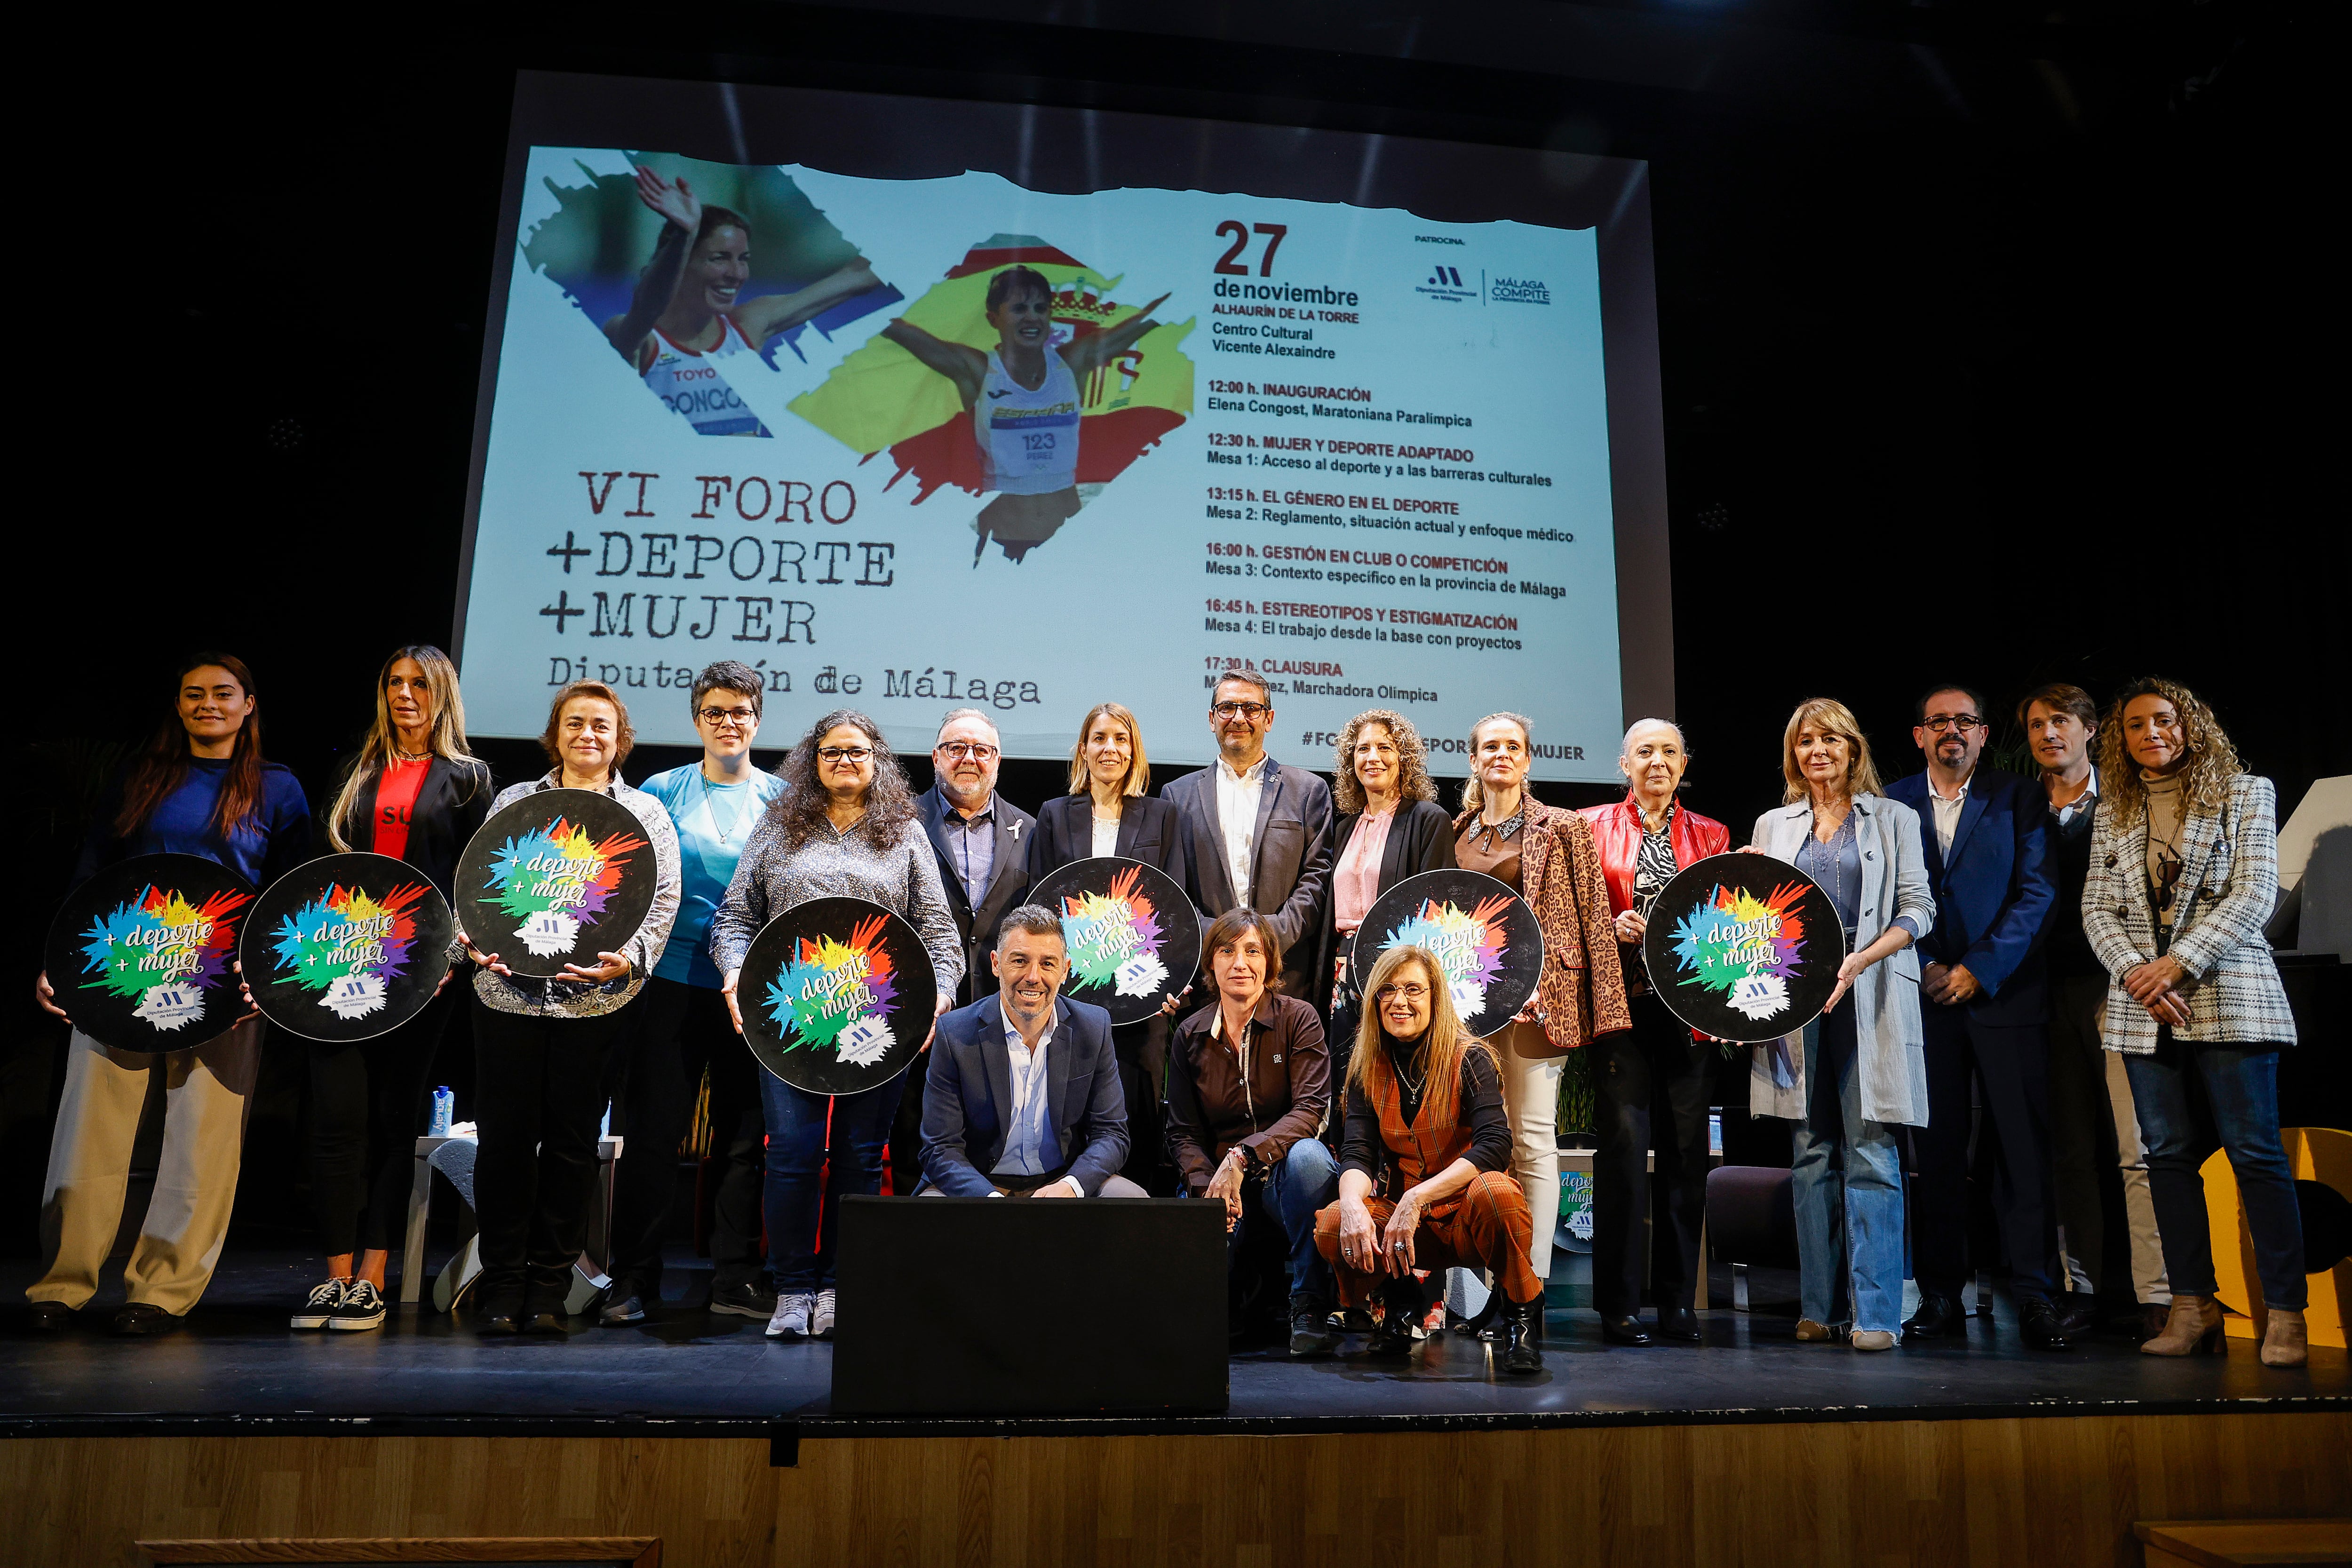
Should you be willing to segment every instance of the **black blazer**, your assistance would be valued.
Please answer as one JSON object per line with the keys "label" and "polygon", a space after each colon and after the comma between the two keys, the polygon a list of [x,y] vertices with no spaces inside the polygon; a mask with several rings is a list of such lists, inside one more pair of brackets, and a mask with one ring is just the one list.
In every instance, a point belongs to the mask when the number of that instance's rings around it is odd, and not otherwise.
{"label": "black blazer", "polygon": [[[1131,795],[1123,801],[1115,852],[1118,857],[1148,863],[1177,880],[1197,910],[1201,901],[1192,841],[1178,808],[1163,799]],[[1088,795],[1067,795],[1044,803],[1029,850],[1028,875],[1033,889],[1060,868],[1092,857],[1093,805]]]}
{"label": "black blazer", "polygon": [[[458,858],[487,818],[495,793],[488,767],[477,762],[468,767],[435,756],[415,803],[403,860],[423,873],[446,898],[450,898]],[[358,852],[373,852],[377,790],[382,772],[373,769],[361,783],[345,837]]]}
{"label": "black blazer", "polygon": [[[1401,805],[1390,824],[1381,854],[1375,897],[1384,894],[1399,881],[1428,871],[1456,867],[1452,816],[1436,802],[1416,801]],[[1362,814],[1339,815],[1335,820],[1332,846],[1333,894],[1326,902],[1322,930],[1322,952],[1317,975],[1328,977],[1331,973],[1340,945],[1336,925],[1336,879],[1339,863],[1344,858]]]}
{"label": "black blazer", "polygon": [[1003,916],[1024,901],[1030,884],[1027,855],[1034,838],[1034,819],[997,793],[993,797],[994,856],[991,882],[977,910],[973,908],[950,855],[941,822],[952,808],[936,784],[917,798],[918,816],[936,858],[948,902],[956,922],[965,952],[965,973],[958,991],[959,1006],[995,994],[998,987],[988,959]]}

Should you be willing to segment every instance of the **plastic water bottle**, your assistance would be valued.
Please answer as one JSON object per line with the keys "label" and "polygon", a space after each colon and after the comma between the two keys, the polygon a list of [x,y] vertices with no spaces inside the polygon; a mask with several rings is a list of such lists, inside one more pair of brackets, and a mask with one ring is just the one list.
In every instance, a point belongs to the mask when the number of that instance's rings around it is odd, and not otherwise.
{"label": "plastic water bottle", "polygon": [[440,1086],[434,1091],[428,1134],[438,1137],[447,1137],[454,1117],[454,1094],[448,1086]]}
{"label": "plastic water bottle", "polygon": [[608,1099],[604,1110],[600,1126],[600,1139],[611,1137],[611,1102]]}
{"label": "plastic water bottle", "polygon": [[1722,1112],[1717,1111],[1709,1114],[1709,1153],[1720,1156],[1723,1151]]}

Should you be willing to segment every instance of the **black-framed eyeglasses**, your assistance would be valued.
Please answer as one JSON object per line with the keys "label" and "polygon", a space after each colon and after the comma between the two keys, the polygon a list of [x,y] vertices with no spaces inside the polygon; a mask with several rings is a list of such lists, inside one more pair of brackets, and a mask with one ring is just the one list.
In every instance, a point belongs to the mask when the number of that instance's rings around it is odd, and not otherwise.
{"label": "black-framed eyeglasses", "polygon": [[985,763],[999,755],[999,748],[986,743],[961,742],[940,742],[934,750],[954,761],[974,760]]}
{"label": "black-framed eyeglasses", "polygon": [[1975,714],[1929,716],[1922,721],[1922,726],[1933,733],[1942,733],[1948,731],[1956,731],[1963,734],[1972,730],[1988,728],[1987,722]]}
{"label": "black-framed eyeglasses", "polygon": [[864,747],[825,747],[819,749],[816,754],[819,759],[827,763],[835,763],[845,760],[855,763],[863,763],[873,755],[872,749]]}
{"label": "black-framed eyeglasses", "polygon": [[726,724],[747,725],[756,721],[757,715],[751,708],[720,709],[717,708],[702,708],[698,715],[702,721],[715,728]]}
{"label": "black-framed eyeglasses", "polygon": [[1254,720],[1273,710],[1270,705],[1255,702],[1228,701],[1215,704],[1211,710],[1213,716],[1227,721],[1237,719]]}

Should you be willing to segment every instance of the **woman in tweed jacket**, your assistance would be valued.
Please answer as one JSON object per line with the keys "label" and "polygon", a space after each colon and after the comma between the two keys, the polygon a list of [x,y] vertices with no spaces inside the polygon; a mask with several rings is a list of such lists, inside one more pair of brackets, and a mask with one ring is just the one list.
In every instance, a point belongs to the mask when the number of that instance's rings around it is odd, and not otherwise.
{"label": "woman in tweed jacket", "polygon": [[2126,1058],[2173,1299],[2165,1331],[2141,1349],[2163,1356],[2221,1348],[2221,1330],[2200,1162],[2216,1142],[2228,1152],[2238,1183],[2269,1315],[2260,1359],[2269,1366],[2304,1363],[2306,1286],[2297,1200],[2278,1131],[2277,1051],[2295,1042],[2294,1024],[2263,930],[2276,903],[2275,803],[2272,783],[2245,772],[2210,709],[2183,686],[2144,678],[2120,693],[2101,730],[2103,791],[2095,819],[2083,908],[2084,931],[2110,978],[2102,1043]]}
{"label": "woman in tweed jacket", "polygon": [[[742,1026],[737,988],[745,952],[766,922],[794,905],[823,897],[856,897],[887,908],[915,926],[935,966],[936,1015],[950,1007],[964,970],[961,941],[905,776],[873,719],[845,709],[818,719],[779,770],[784,785],[750,837],[710,931],[710,953],[739,1032]],[[877,1194],[884,1149],[902,1093],[922,1093],[919,1071],[856,1094],[833,1097],[805,1092],[766,1072],[761,1076],[768,1141],[763,1203],[770,1263],[779,1298],[767,1335],[827,1337],[835,1323],[834,1255],[841,1195]],[[831,1143],[830,1178],[823,1177]]]}

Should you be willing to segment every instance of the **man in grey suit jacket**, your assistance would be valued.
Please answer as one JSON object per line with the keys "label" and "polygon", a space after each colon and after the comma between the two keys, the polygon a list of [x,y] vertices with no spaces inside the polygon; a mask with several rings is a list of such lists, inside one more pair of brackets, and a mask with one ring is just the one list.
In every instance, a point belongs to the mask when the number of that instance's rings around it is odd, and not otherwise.
{"label": "man in grey suit jacket", "polygon": [[1266,754],[1265,742],[1275,718],[1270,688],[1255,674],[1230,668],[1214,683],[1210,718],[1221,757],[1210,767],[1172,782],[1162,797],[1178,805],[1191,827],[1202,902],[1211,919],[1239,907],[1250,907],[1270,917],[1286,958],[1278,990],[1306,1001],[1321,1015],[1329,1005],[1328,977],[1318,987],[1315,974],[1334,860],[1334,809],[1329,787],[1311,772],[1280,763]]}
{"label": "man in grey suit jacket", "polygon": [[950,1196],[1141,1197],[1143,1190],[1117,1174],[1129,1155],[1127,1117],[1108,1012],[1097,1006],[1058,997],[1067,963],[1058,915],[1040,905],[1024,905],[1006,914],[992,959],[1001,992],[940,1016],[923,1088],[922,1194]]}

